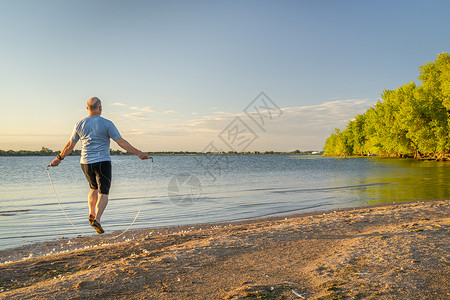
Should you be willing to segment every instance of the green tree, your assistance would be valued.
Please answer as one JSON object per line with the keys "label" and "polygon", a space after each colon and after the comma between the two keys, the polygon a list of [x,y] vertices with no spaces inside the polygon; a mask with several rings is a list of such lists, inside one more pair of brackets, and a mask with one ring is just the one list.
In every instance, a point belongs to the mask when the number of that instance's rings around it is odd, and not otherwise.
{"label": "green tree", "polygon": [[350,154],[348,150],[347,144],[346,141],[346,136],[342,133],[340,129],[336,128],[334,132],[327,140],[325,144],[325,155],[336,156],[344,156]]}
{"label": "green tree", "polygon": [[339,155],[354,154],[359,155],[372,154],[393,155],[402,157],[413,155],[418,159],[423,155],[443,159],[450,150],[450,118],[449,114],[450,108],[450,56],[446,53],[442,53],[432,62],[420,67],[420,74],[419,79],[423,84],[418,86],[413,82],[408,83],[394,90],[384,90],[381,96],[382,100],[367,110],[364,114],[356,116],[354,120],[350,121],[343,131],[336,129],[326,141],[324,150],[326,155]]}
{"label": "green tree", "polygon": [[437,59],[433,62],[429,62],[425,65],[420,67],[421,74],[418,79],[422,81],[422,86],[418,89],[417,94],[419,98],[423,101],[425,117],[429,124],[429,129],[435,141],[434,150],[436,158],[442,159],[446,153],[450,150],[449,139],[449,124],[450,120],[448,111],[450,110],[450,55],[444,52],[438,55]]}

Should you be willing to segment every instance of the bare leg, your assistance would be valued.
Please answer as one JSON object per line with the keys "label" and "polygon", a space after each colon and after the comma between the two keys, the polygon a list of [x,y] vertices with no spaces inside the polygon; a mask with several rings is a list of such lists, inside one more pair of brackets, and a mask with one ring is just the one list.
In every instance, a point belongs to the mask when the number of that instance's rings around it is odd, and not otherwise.
{"label": "bare leg", "polygon": [[98,200],[98,190],[91,189],[88,196],[89,212],[90,215],[96,216],[96,212],[95,210]]}
{"label": "bare leg", "polygon": [[97,204],[97,208],[96,219],[99,223],[101,218],[101,217],[108,203],[108,194],[100,194],[100,198]]}

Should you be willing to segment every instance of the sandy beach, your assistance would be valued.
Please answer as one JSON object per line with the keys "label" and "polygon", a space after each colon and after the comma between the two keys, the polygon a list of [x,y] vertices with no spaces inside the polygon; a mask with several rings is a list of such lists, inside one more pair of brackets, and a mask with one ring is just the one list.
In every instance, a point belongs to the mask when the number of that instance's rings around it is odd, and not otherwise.
{"label": "sandy beach", "polygon": [[1,251],[0,282],[0,299],[240,299],[450,299],[450,201],[432,201],[378,206],[232,223],[212,224],[132,231],[114,239],[114,234],[58,240]]}

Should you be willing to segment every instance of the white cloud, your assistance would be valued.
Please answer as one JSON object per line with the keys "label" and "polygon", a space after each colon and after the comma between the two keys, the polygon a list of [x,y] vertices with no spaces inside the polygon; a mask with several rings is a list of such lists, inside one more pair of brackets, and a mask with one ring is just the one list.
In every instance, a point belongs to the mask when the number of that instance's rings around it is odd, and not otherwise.
{"label": "white cloud", "polygon": [[[342,128],[358,114],[364,113],[372,104],[366,99],[350,99],[348,100],[337,100],[326,102],[316,105],[289,107],[283,108],[280,116],[272,114],[272,120],[266,114],[264,130],[259,127],[244,113],[235,114],[223,113],[218,116],[215,112],[208,116],[179,123],[175,122],[167,124],[153,124],[146,135],[158,137],[154,141],[161,144],[161,149],[167,149],[168,145],[175,145],[179,148],[170,150],[191,150],[200,151],[212,141],[220,148],[228,151],[227,147],[218,136],[238,117],[259,137],[245,150],[252,151],[257,150],[292,151],[297,149],[304,150],[322,150],[326,140],[336,127]],[[164,147],[161,143],[167,143]]]}
{"label": "white cloud", "polygon": [[343,128],[358,114],[364,113],[372,104],[366,99],[352,99],[348,100],[339,100],[327,102],[317,105],[309,106],[291,107],[282,109],[284,113],[280,118],[267,122],[267,130],[264,134],[260,134],[260,143],[268,143],[271,141],[277,141],[278,147],[288,150],[294,150],[298,149],[303,150],[318,150],[322,149],[326,140],[335,128]]}
{"label": "white cloud", "polygon": [[282,108],[283,113],[279,116],[270,118],[266,114],[264,130],[262,130],[245,113],[233,114],[225,113],[219,116],[216,115],[206,116],[200,119],[194,119],[180,126],[180,130],[187,131],[192,135],[198,135],[203,134],[205,139],[205,145],[212,140],[219,140],[218,137],[221,133],[237,116],[258,135],[258,139],[246,150],[261,150],[290,151],[298,149],[305,150],[322,150],[326,139],[336,127],[342,128],[358,114],[364,113],[372,104],[366,99],[350,99],[348,100],[335,100],[316,105],[292,107]]}
{"label": "white cloud", "polygon": [[140,121],[150,121],[151,119],[149,115],[149,113],[153,113],[157,111],[153,108],[148,106],[149,107],[142,107],[132,106],[128,107],[128,105],[121,103],[114,103],[113,105],[125,107],[129,110],[131,110],[131,112],[121,113],[121,114],[124,118],[135,122]]}
{"label": "white cloud", "polygon": [[124,134],[127,135],[144,135],[148,134],[147,132],[140,129],[131,129],[124,131]]}
{"label": "white cloud", "polygon": [[117,102],[115,103],[110,104],[113,106],[119,106],[126,107],[127,105],[123,103]]}
{"label": "white cloud", "polygon": [[149,116],[144,112],[143,112],[139,111],[141,112],[136,112],[123,114],[121,115],[127,119],[129,119],[135,121],[149,121],[151,120]]}
{"label": "white cloud", "polygon": [[153,119],[151,124],[144,122],[150,120],[148,112],[141,110],[122,115],[133,123],[123,123],[118,126],[123,128],[125,139],[128,134],[141,148],[151,150],[175,150],[202,151],[211,141],[220,149],[227,151],[232,150],[219,137],[226,128],[238,117],[259,137],[244,150],[249,151],[262,151],[269,150],[278,151],[309,150],[322,150],[326,140],[335,128],[342,128],[358,114],[364,113],[372,104],[366,99],[350,99],[346,100],[335,100],[322,103],[317,105],[290,107],[282,108],[282,115],[272,114],[272,120],[265,114],[265,124],[262,130],[257,124],[244,113],[233,114],[229,113],[217,114],[213,111],[207,116],[198,117],[190,120],[181,119],[179,115],[173,115],[173,119],[165,112],[159,112],[166,117]]}
{"label": "white cloud", "polygon": [[212,112],[216,115],[226,115],[224,116],[236,115],[228,112],[220,111],[214,111],[216,112]]}
{"label": "white cloud", "polygon": [[130,109],[135,110],[142,112],[156,112],[156,110],[151,107],[139,107],[133,106],[131,107],[130,108]]}
{"label": "white cloud", "polygon": [[[127,108],[122,112],[112,112],[122,116],[122,118],[112,118],[119,130],[124,134],[124,138],[130,137],[137,147],[147,151],[167,150],[178,150],[201,151],[211,142],[215,143],[217,147],[225,151],[229,150],[219,137],[224,130],[238,117],[259,137],[245,149],[249,151],[260,150],[286,151],[301,150],[318,150],[322,149],[326,140],[335,128],[342,128],[358,114],[364,113],[371,105],[370,101],[366,99],[349,99],[347,100],[334,100],[315,105],[290,107],[283,108],[280,116],[274,114],[271,120],[266,113],[264,129],[259,128],[244,112],[234,114],[223,112],[219,114],[217,108],[207,116],[197,115],[189,115],[192,119],[187,116],[170,111],[157,112],[151,107],[130,107],[122,103],[116,102],[114,106]],[[73,128],[73,123],[66,120],[61,124],[56,120],[57,126],[49,122],[48,128],[12,128],[0,130],[0,149],[27,147],[32,144],[37,144],[32,149],[38,148],[43,145],[57,149],[61,148]],[[51,132],[47,137],[44,132]]]}

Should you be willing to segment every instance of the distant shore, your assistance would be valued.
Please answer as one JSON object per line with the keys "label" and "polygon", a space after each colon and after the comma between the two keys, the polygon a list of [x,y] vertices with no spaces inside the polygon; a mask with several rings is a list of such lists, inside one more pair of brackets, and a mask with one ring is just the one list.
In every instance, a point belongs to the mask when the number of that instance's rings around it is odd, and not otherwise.
{"label": "distant shore", "polygon": [[[288,152],[268,151],[254,151],[238,152],[234,151],[208,152],[184,151],[151,151],[146,153],[150,155],[323,155],[323,151],[304,151],[297,150]],[[28,150],[0,150],[0,157],[5,156],[56,156],[61,152],[58,150],[53,150],[43,147],[40,151]],[[112,155],[132,155],[132,154],[119,150],[111,150],[110,153]],[[69,155],[72,156],[80,156],[82,151],[77,149],[72,151]]]}
{"label": "distant shore", "polygon": [[387,205],[256,220],[234,223],[212,224],[131,231],[117,239],[112,239],[115,233],[69,240],[63,239],[0,252],[0,258],[21,254],[25,257],[28,251],[41,249],[48,252],[61,249],[67,252],[26,259],[0,265],[0,299],[17,299],[31,298],[42,299],[77,298],[120,299],[244,299],[330,299],[347,298],[364,299],[374,297],[378,299],[449,299],[450,293],[450,200]]}

